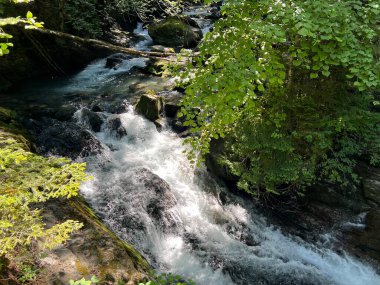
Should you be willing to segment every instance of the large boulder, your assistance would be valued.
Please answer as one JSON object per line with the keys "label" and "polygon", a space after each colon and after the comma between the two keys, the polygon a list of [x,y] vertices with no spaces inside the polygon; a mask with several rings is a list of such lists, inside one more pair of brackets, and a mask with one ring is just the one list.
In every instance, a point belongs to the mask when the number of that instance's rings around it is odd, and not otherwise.
{"label": "large boulder", "polygon": [[133,169],[129,168],[124,171],[125,175],[116,177],[112,181],[108,181],[106,175],[94,185],[95,187],[106,190],[95,194],[101,203],[97,207],[97,211],[101,213],[103,218],[112,222],[112,229],[118,232],[123,232],[124,228],[128,231],[133,231],[134,235],[130,236],[132,243],[137,237],[145,238],[147,230],[153,225],[172,232],[176,231],[176,226],[179,221],[173,211],[176,210],[172,208],[176,205],[176,199],[172,192],[168,183],[157,175],[153,173],[148,169],[143,167],[138,167]]}
{"label": "large boulder", "polygon": [[126,130],[122,124],[121,119],[118,117],[110,117],[107,122],[107,127],[111,133],[112,134],[117,138],[121,138],[127,135],[127,131]]}
{"label": "large boulder", "polygon": [[23,121],[24,127],[29,131],[31,139],[36,146],[39,153],[50,154],[69,157],[73,159],[99,154],[103,149],[101,144],[94,135],[83,127],[71,122],[62,122],[54,119],[44,118],[39,121],[31,119]]}
{"label": "large boulder", "polygon": [[78,280],[82,278],[90,279],[95,271],[98,279],[105,280],[100,284],[116,284],[115,280],[119,280],[117,284],[124,284],[129,285],[136,284],[140,284],[148,274],[151,268],[147,261],[137,251],[132,245],[121,239],[108,229],[97,216],[89,207],[87,203],[81,198],[76,198],[69,201],[56,199],[50,201],[44,204],[42,215],[48,227],[61,223],[68,219],[75,220],[83,224],[83,226],[80,230],[73,233],[68,241],[51,251],[45,251],[43,256],[40,261],[40,265],[43,273],[39,275],[38,284],[69,284],[70,279]]}
{"label": "large boulder", "polygon": [[176,205],[176,200],[174,196],[171,192],[169,184],[164,180],[157,175],[153,173],[149,170],[145,168],[140,168],[137,174],[137,179],[143,186],[146,190],[150,192],[150,198],[146,209],[149,215],[160,224],[164,227],[172,226],[176,223],[172,219],[171,215],[167,211],[171,208]]}
{"label": "large boulder", "polygon": [[162,98],[154,94],[145,94],[140,97],[140,98],[136,106],[136,111],[140,114],[144,116],[148,119],[154,122],[156,120],[160,117],[160,114],[162,110],[163,105]]}
{"label": "large boulder", "polygon": [[201,30],[198,25],[195,21],[188,17],[177,17],[169,17],[159,22],[150,25],[148,29],[149,34],[155,43],[158,44],[170,47],[180,47],[191,48],[196,46],[201,40],[203,35]]}
{"label": "large boulder", "polygon": [[90,127],[89,128],[95,132],[100,132],[102,124],[104,123],[103,117],[101,113],[92,111],[87,108],[83,108],[80,113],[79,116],[80,121],[86,125]]}

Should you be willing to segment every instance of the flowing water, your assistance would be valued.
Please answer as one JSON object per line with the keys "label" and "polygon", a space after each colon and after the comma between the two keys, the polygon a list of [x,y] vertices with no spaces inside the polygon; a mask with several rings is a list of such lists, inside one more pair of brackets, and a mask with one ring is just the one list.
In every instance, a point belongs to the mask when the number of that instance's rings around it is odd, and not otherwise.
{"label": "flowing water", "polygon": [[[82,193],[111,229],[123,239],[132,243],[161,271],[170,271],[193,279],[200,284],[358,284],[380,284],[380,279],[373,269],[345,255],[339,255],[330,250],[302,242],[293,237],[287,237],[279,230],[268,225],[264,217],[259,214],[249,202],[227,193],[226,189],[210,177],[204,169],[193,170],[183,153],[182,140],[168,129],[158,133],[154,124],[135,114],[131,106],[128,112],[118,115],[127,131],[127,136],[118,140],[106,126],[96,135],[108,150],[103,155],[89,158],[89,172],[96,178],[82,187]],[[157,202],[161,199],[159,209],[162,213],[158,214],[151,210],[152,202]],[[170,191],[157,197],[156,185]],[[157,185],[146,184],[148,179]],[[116,116],[108,114],[108,120]]]}
{"label": "flowing water", "polygon": [[[324,285],[332,284],[343,285],[380,285],[380,277],[370,265],[364,264],[345,254],[339,254],[319,244],[308,244],[295,237],[284,235],[281,230],[270,225],[262,214],[255,209],[252,203],[230,193],[225,186],[210,176],[204,168],[194,169],[189,163],[184,153],[186,149],[182,140],[166,126],[159,133],[153,123],[136,114],[130,104],[127,111],[120,114],[102,113],[105,120],[100,132],[94,134],[104,147],[102,154],[87,157],[88,171],[95,178],[81,187],[82,194],[104,221],[118,236],[134,245],[150,262],[158,271],[175,273],[194,280],[201,285],[253,284]],[[55,94],[54,101],[65,100],[65,96],[74,92],[119,92],[131,85],[132,77],[127,74],[135,66],[144,66],[145,59],[134,58],[126,60],[118,70],[112,70],[104,68],[105,60],[96,61],[77,75],[54,83],[48,87],[35,87],[41,94]],[[118,118],[128,134],[121,137],[116,135],[111,122]],[[73,116],[77,123],[88,127],[83,119],[83,104]],[[144,49],[151,43],[149,39],[143,39],[144,43],[137,47]],[[142,25],[136,31],[143,35]]]}

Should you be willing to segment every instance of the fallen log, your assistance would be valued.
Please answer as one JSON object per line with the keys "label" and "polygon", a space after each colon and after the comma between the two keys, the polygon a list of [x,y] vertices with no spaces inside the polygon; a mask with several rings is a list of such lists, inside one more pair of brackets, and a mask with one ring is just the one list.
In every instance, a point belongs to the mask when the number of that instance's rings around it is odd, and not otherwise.
{"label": "fallen log", "polygon": [[61,32],[56,31],[43,28],[44,29],[37,29],[33,30],[33,33],[37,32],[52,35],[56,37],[68,40],[96,48],[105,49],[116,52],[126,53],[127,54],[150,58],[163,58],[170,57],[175,55],[175,53],[165,52],[160,52],[140,51],[132,48],[128,48],[116,45],[111,44],[104,41],[93,39],[88,39]]}

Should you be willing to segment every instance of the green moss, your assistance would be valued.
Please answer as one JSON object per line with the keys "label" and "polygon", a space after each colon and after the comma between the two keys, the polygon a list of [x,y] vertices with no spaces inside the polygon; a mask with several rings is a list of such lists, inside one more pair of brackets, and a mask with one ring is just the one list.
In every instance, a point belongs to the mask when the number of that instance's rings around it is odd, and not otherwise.
{"label": "green moss", "polygon": [[193,47],[201,40],[202,34],[201,30],[190,25],[186,23],[186,19],[178,17],[169,17],[157,23],[152,24],[148,28],[149,35],[151,36],[156,43],[161,44],[165,46],[172,47]]}
{"label": "green moss", "polygon": [[114,240],[117,245],[124,249],[133,260],[135,266],[140,269],[147,271],[151,270],[151,266],[149,264],[141,254],[128,243],[118,238],[113,232],[109,230],[95,214],[84,199],[81,197],[77,197],[70,201],[70,205],[78,210],[83,216],[87,217],[87,220],[97,226],[101,230],[108,235]]}
{"label": "green moss", "polygon": [[25,151],[30,149],[30,144],[28,141],[28,135],[27,133],[17,121],[18,116],[16,112],[2,107],[0,107],[0,131],[1,131],[5,132],[7,137],[15,139],[18,143],[23,143],[25,147],[24,146]]}

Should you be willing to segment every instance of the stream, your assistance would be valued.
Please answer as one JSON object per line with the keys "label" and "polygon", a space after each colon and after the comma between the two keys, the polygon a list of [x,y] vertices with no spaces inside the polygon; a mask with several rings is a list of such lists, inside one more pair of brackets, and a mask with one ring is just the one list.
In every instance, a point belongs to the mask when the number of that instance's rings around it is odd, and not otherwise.
{"label": "stream", "polygon": [[[96,60],[76,75],[42,82],[35,82],[18,90],[12,97],[6,98],[7,105],[15,107],[22,103],[30,108],[40,107],[59,108],[70,106],[77,109],[71,121],[89,131],[100,144],[102,151],[82,158],[88,165],[88,172],[95,178],[81,186],[81,193],[109,228],[122,239],[127,241],[140,251],[158,272],[172,272],[194,280],[199,285],[261,284],[306,285],[380,285],[380,277],[373,268],[344,253],[337,253],[320,243],[307,243],[296,237],[288,235],[269,223],[250,201],[230,193],[222,183],[211,176],[204,167],[195,169],[188,161],[184,152],[188,146],[183,146],[183,141],[166,123],[159,132],[153,123],[136,114],[133,105],[139,93],[129,94],[131,88],[160,89],[165,90],[167,82],[155,77],[143,75],[132,70],[146,66],[147,58],[128,58],[116,69],[105,68],[105,59]],[[92,131],[86,116],[85,107],[91,102],[102,100],[105,93],[110,102],[121,102],[126,109],[116,113],[104,107],[100,113],[103,123],[99,131]],[[152,42],[141,23],[135,31],[142,39],[133,47],[147,51]],[[116,118],[126,131],[126,135],[118,135],[113,126]],[[202,27],[206,33],[210,28],[209,24]]]}

